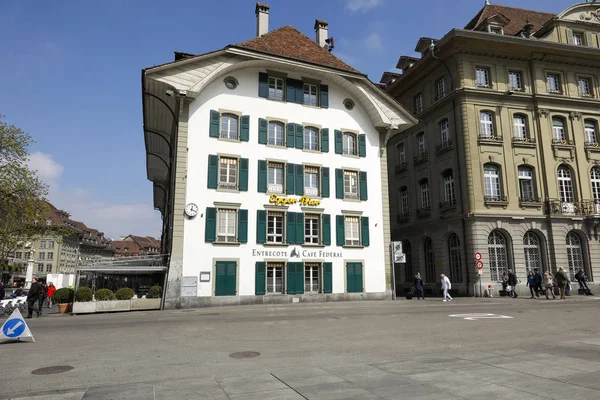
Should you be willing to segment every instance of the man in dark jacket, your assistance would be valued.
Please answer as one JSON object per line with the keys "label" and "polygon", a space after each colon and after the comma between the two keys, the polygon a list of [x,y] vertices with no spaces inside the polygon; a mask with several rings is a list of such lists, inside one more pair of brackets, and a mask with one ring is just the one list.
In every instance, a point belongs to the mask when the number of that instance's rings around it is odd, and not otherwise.
{"label": "man in dark jacket", "polygon": [[[36,277],[32,277],[32,284],[29,290],[27,295],[28,311],[28,316],[25,318],[32,318],[33,313],[35,304],[38,302],[41,290]],[[37,311],[37,317],[41,316],[39,310],[35,310]]]}
{"label": "man in dark jacket", "polygon": [[516,275],[511,268],[508,271],[508,285],[512,286],[511,287],[512,296],[515,297],[517,297],[516,290],[516,286],[518,282]]}
{"label": "man in dark jacket", "polygon": [[3,284],[1,282],[0,285],[0,300],[3,300],[4,299],[6,294],[5,292],[5,288]]}
{"label": "man in dark jacket", "polygon": [[539,298],[539,294],[542,289],[543,276],[541,271],[539,269],[535,268],[534,270],[535,274],[535,279],[534,277],[535,285],[536,297]]}
{"label": "man in dark jacket", "polygon": [[560,296],[561,300],[566,300],[565,293],[565,289],[566,285],[569,280],[569,278],[564,271],[562,267],[561,266],[556,274],[556,277],[557,283],[560,289]]}

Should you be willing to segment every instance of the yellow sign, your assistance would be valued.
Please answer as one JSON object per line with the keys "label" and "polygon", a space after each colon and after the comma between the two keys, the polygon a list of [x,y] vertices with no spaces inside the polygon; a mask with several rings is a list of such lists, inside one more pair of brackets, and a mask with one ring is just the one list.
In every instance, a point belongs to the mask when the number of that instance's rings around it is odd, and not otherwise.
{"label": "yellow sign", "polygon": [[303,206],[316,206],[320,205],[321,200],[315,200],[305,196],[298,198],[277,197],[277,195],[273,194],[269,197],[269,202],[274,204],[278,206],[285,206],[298,203]]}

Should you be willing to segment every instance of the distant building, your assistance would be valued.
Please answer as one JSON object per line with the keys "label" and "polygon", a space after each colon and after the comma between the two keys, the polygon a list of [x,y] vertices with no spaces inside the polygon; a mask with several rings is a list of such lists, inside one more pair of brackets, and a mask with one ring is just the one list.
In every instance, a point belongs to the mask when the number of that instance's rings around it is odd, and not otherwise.
{"label": "distant building", "polygon": [[132,235],[128,235],[117,241],[112,241],[112,246],[115,252],[115,257],[127,257],[149,255],[156,255],[160,254],[161,245],[160,240],[150,237],[144,237]]}

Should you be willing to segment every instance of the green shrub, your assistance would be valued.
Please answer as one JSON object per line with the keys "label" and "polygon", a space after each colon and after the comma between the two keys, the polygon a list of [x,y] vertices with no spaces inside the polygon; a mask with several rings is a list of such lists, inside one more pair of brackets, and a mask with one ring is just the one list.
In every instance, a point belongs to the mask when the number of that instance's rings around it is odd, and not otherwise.
{"label": "green shrub", "polygon": [[134,297],[135,294],[133,290],[129,288],[125,287],[120,289],[115,293],[115,297],[119,300],[129,300]]}
{"label": "green shrub", "polygon": [[92,297],[92,292],[91,288],[87,287],[80,287],[75,293],[74,297],[76,302],[88,302],[92,301],[93,295]]}
{"label": "green shrub", "polygon": [[160,298],[162,294],[162,288],[159,286],[152,286],[149,290],[146,296],[146,298]]}
{"label": "green shrub", "polygon": [[111,300],[114,298],[114,294],[111,290],[107,289],[101,289],[95,292],[95,299],[98,301],[106,301]]}
{"label": "green shrub", "polygon": [[74,293],[73,289],[67,288],[60,288],[62,289],[57,289],[52,296],[52,299],[53,303],[62,304],[66,303],[70,303],[73,301]]}

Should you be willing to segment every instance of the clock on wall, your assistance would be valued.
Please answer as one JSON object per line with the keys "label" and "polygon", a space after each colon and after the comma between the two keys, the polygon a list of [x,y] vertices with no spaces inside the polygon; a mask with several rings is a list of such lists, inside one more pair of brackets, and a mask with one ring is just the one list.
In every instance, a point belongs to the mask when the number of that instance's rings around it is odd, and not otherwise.
{"label": "clock on wall", "polygon": [[190,218],[193,218],[197,216],[198,211],[198,207],[196,204],[192,203],[188,203],[185,207],[185,209],[184,211],[186,216]]}

